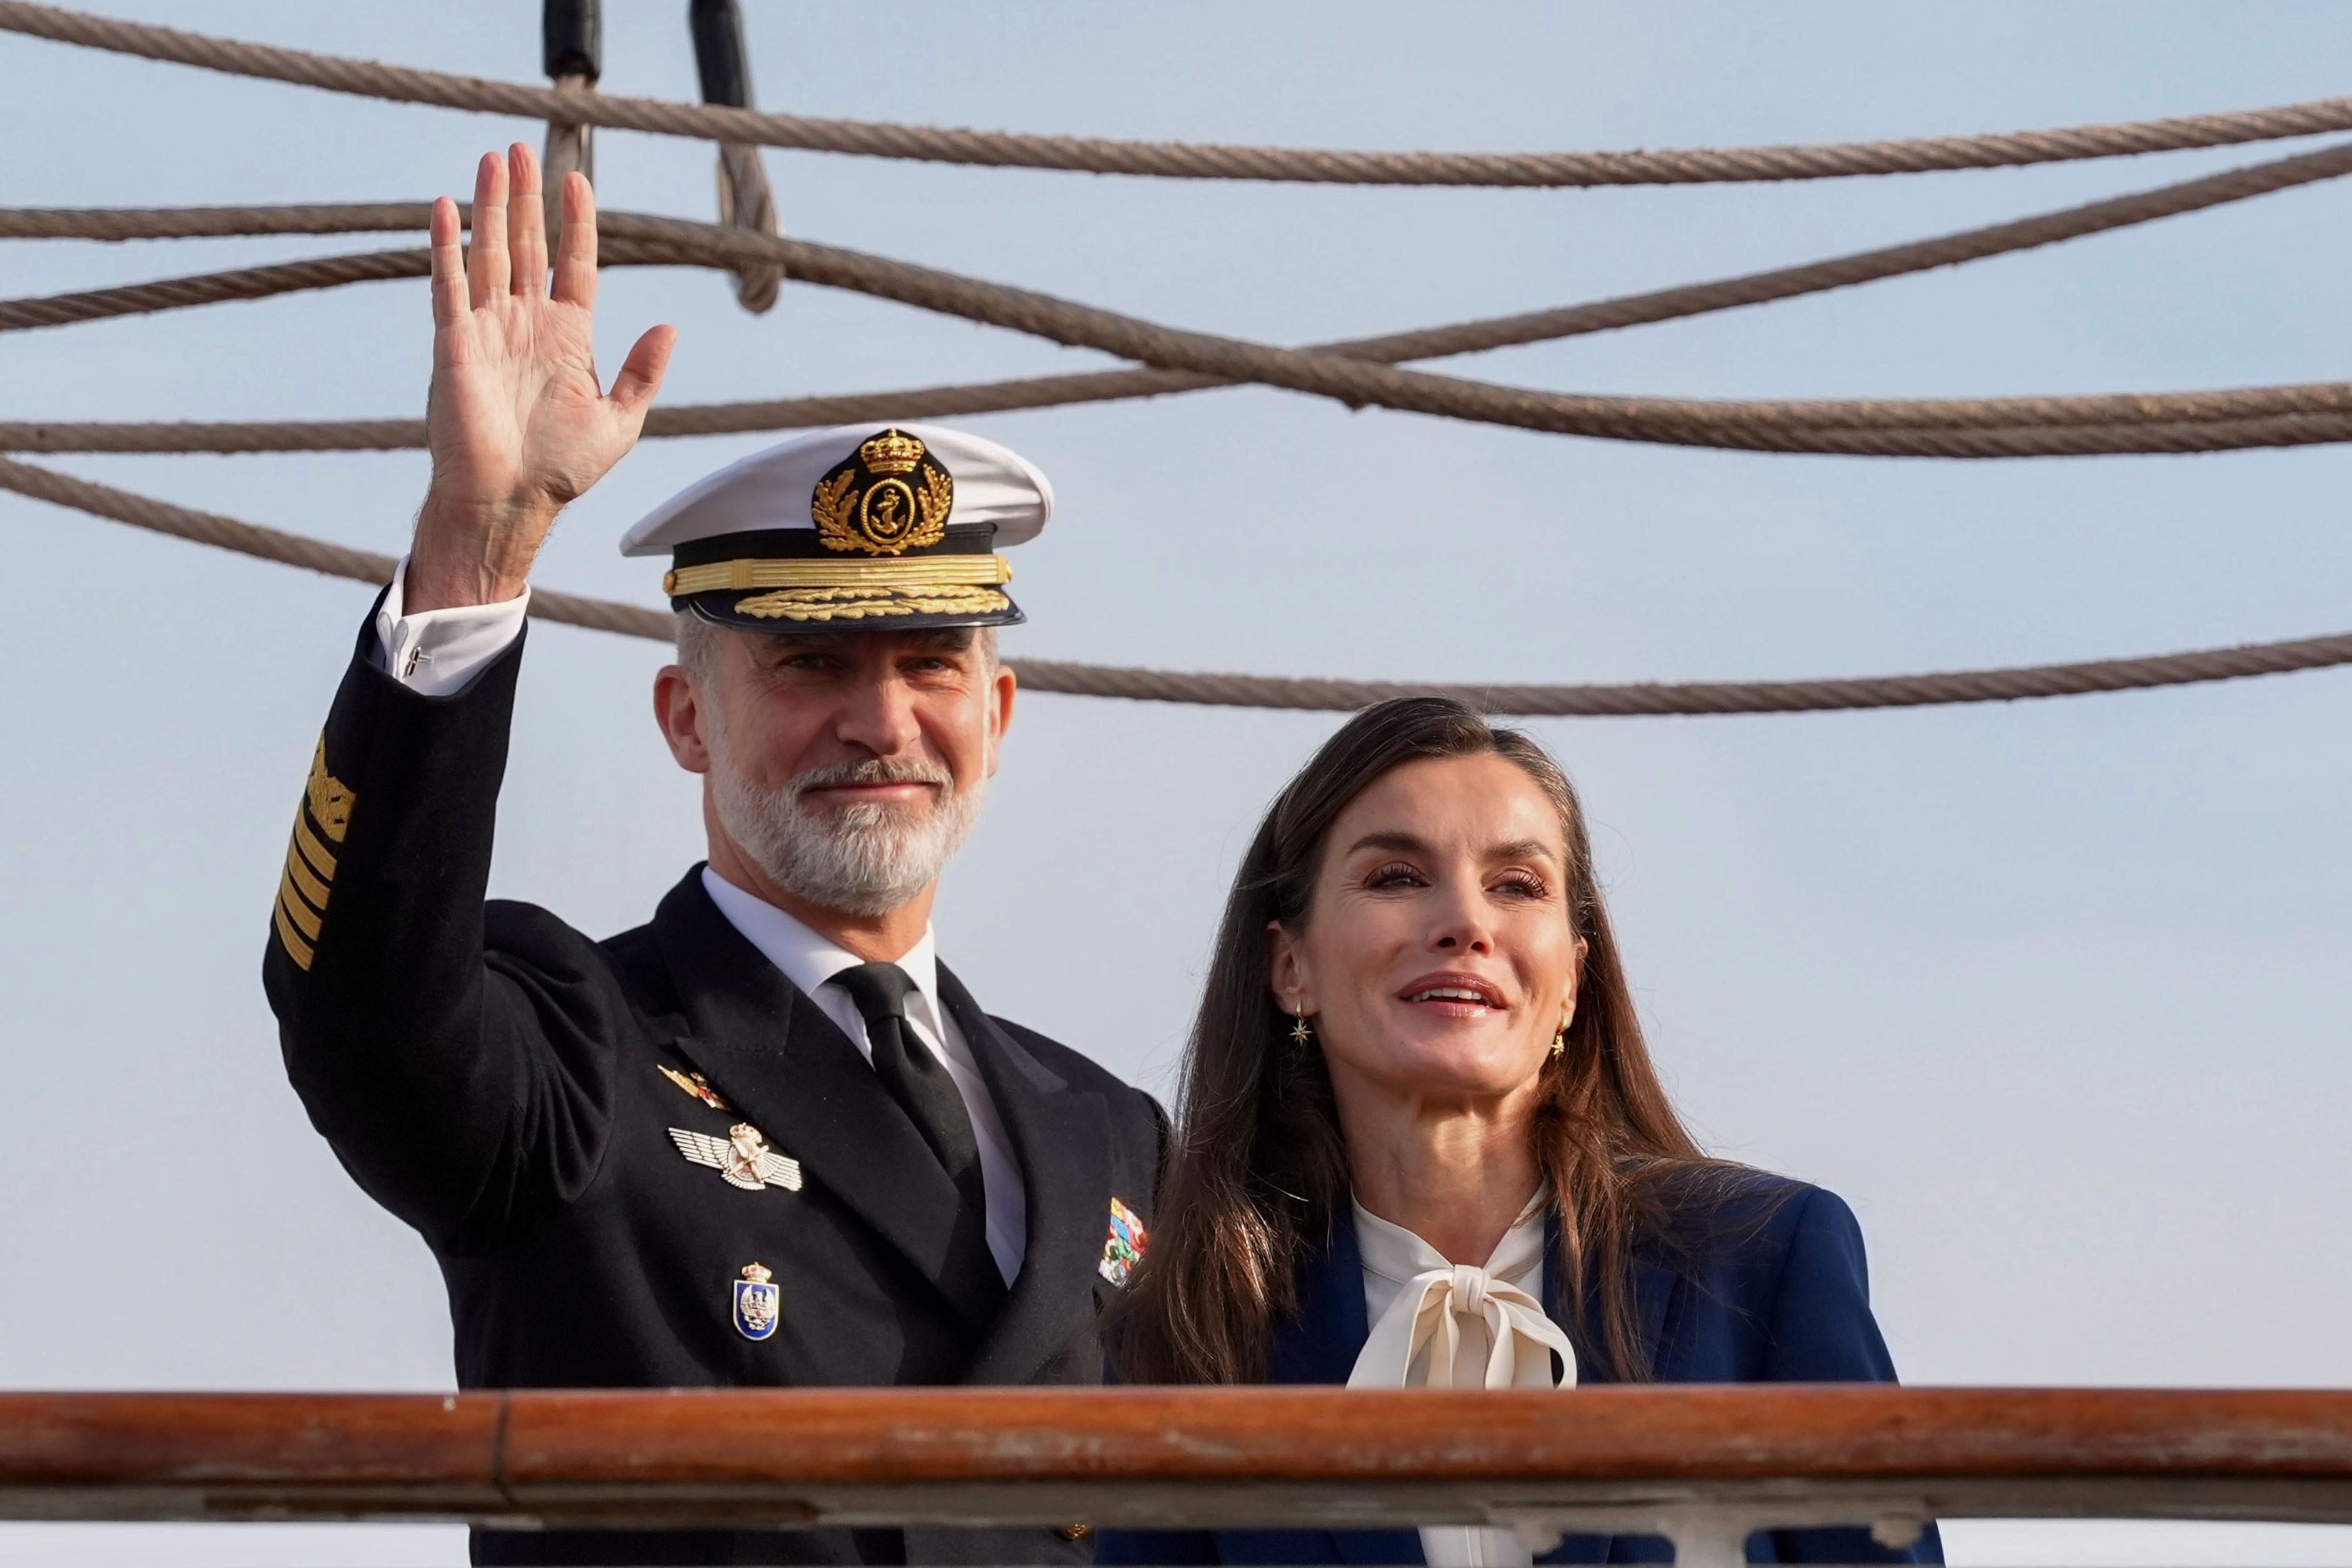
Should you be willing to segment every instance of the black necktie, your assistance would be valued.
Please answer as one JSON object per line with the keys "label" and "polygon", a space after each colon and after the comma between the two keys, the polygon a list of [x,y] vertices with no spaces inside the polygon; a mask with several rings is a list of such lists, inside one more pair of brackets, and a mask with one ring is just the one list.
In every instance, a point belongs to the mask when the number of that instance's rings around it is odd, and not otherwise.
{"label": "black necktie", "polygon": [[985,1188],[977,1140],[969,1111],[942,1059],[914,1036],[906,1015],[905,1001],[915,988],[910,977],[895,964],[877,962],[858,966],[832,977],[854,1000],[866,1023],[873,1066],[884,1085],[908,1116],[961,1196],[950,1267],[971,1275],[970,1283],[985,1297],[1002,1296],[1004,1283],[987,1244]]}

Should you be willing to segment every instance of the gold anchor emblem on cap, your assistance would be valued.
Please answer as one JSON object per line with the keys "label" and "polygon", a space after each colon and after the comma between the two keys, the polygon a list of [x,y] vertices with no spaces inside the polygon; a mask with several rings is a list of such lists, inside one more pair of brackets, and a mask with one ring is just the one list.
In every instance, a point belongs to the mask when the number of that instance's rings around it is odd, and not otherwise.
{"label": "gold anchor emblem on cap", "polygon": [[812,516],[820,542],[830,550],[891,557],[936,546],[944,539],[954,490],[952,476],[919,439],[890,427],[866,440],[851,456],[839,463],[818,481],[811,498]]}

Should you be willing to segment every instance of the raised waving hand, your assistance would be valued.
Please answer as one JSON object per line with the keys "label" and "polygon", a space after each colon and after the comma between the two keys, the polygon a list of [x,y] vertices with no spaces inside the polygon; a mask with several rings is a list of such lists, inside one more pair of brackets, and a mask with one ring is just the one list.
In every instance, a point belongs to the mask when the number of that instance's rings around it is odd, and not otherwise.
{"label": "raised waving hand", "polygon": [[538,162],[529,146],[516,142],[504,158],[486,153],[478,169],[470,249],[460,250],[458,209],[446,197],[436,202],[431,219],[434,359],[426,423],[434,472],[407,568],[404,608],[408,612],[511,599],[520,593],[559,509],[599,480],[634,445],[663,376],[677,333],[667,325],[653,327],[635,342],[605,394],[593,362],[593,328],[597,277],[594,202],[588,182],[576,172],[566,176],[551,284]]}

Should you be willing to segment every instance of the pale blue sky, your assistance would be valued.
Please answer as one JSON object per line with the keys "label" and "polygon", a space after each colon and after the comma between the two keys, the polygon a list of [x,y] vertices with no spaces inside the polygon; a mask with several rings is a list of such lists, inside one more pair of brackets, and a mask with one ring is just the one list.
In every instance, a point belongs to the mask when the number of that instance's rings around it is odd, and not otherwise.
{"label": "pale blue sky", "polygon": [[[1881,1316],[1906,1378],[1931,1383],[2345,1384],[2346,1238],[2351,671],[2008,708],[1534,726],[1580,782],[1656,1051],[1689,1117],[1718,1150],[1836,1187],[1864,1218]],[[1181,667],[1526,680],[1798,676],[2044,661],[2302,635],[2352,627],[2343,451],[1970,465],[1759,456],[1579,442],[1244,392],[971,421],[1041,463],[1062,496],[1054,528],[1019,556],[1023,653]],[[0,1385],[441,1388],[451,1377],[441,1286],[423,1246],[351,1186],[286,1088],[257,973],[289,810],[368,592],[0,496],[0,808],[11,823],[0,971],[12,1018],[0,1120]],[[1056,131],[1370,147],[1587,148],[1810,141],[1987,131],[2264,105],[2346,92],[2352,43],[2337,8],[2222,5],[747,5],[761,103],[807,112]],[[2273,147],[2067,167],[1780,187],[1415,192],[1161,183],[767,154],[789,231],[1207,329],[1294,342],[1534,308],[1814,258],[2275,157]],[[2342,262],[2352,190],[2325,185],[2059,248],[1795,303],[1454,362],[1465,372],[1562,389],[1759,396],[2120,391],[2336,379],[2352,353]],[[940,947],[992,1006],[1164,1086],[1230,866],[1268,796],[1335,718],[1029,698],[981,832],[947,883]],[[535,126],[233,79],[0,35],[0,202],[31,206],[415,199],[464,189],[475,154]],[[0,418],[405,415],[421,408],[429,334],[422,285],[398,284],[0,338]],[[694,796],[649,723],[654,644],[542,627],[530,651],[493,884],[601,934],[635,924],[698,853]],[[745,318],[718,276],[635,270],[605,283],[606,359],[656,319],[681,326],[673,401],[883,388],[1096,364],[1098,358],[847,296],[790,287],[772,316]],[[423,486],[421,455],[58,458],[57,466],[215,510],[395,550]],[[493,77],[536,78],[536,4],[113,3],[120,15]],[[762,438],[651,443],[564,519],[541,580],[653,603],[656,568],[616,556],[619,532],[655,501]],[[1956,1561],[2352,1561],[2352,1542],[2325,1532],[1958,1525]],[[357,239],[0,247],[9,297],[403,242]],[[208,1562],[461,1562],[454,1531],[177,1531],[172,1548]],[[711,157],[699,144],[604,132],[599,188],[608,206],[710,215]],[[683,5],[611,4],[606,72],[613,91],[692,96]],[[62,1563],[131,1562],[155,1539],[122,1530],[9,1534]]]}

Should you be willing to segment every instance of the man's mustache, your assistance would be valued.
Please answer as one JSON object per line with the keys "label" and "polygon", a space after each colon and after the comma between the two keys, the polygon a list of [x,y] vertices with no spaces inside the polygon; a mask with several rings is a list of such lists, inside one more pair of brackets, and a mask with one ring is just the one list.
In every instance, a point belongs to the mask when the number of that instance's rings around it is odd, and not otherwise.
{"label": "man's mustache", "polygon": [[915,758],[896,759],[876,758],[860,762],[834,765],[812,769],[795,778],[789,788],[796,802],[814,790],[833,788],[910,784],[935,785],[949,794],[953,792],[953,777],[940,765]]}

